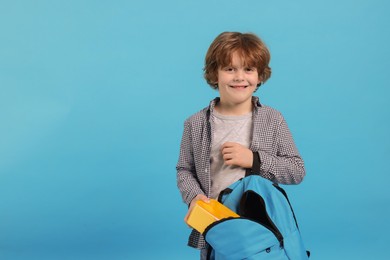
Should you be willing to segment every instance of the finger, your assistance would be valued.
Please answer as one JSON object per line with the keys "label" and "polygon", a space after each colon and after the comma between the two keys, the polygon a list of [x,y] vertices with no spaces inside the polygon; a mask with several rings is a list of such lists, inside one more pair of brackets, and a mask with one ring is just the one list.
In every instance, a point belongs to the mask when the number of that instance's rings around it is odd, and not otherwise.
{"label": "finger", "polygon": [[187,221],[191,212],[195,205],[198,200],[201,200],[205,202],[205,203],[209,203],[210,201],[210,200],[207,196],[202,194],[198,194],[193,200],[190,204],[189,208],[186,215],[185,214],[184,220],[186,224],[187,222]]}
{"label": "finger", "polygon": [[226,162],[226,160],[230,160],[234,158],[234,155],[230,153],[226,154],[223,154],[223,158]]}
{"label": "finger", "polygon": [[226,142],[222,145],[225,145],[227,147],[232,147],[241,146],[241,144],[236,142]]}
{"label": "finger", "polygon": [[211,200],[207,197],[206,197],[201,200],[204,202],[209,203],[210,201]]}
{"label": "finger", "polygon": [[192,207],[190,207],[186,214],[184,218],[184,222],[187,223],[189,216],[192,210]]}
{"label": "finger", "polygon": [[238,143],[230,142],[224,142],[226,143],[222,144],[221,149],[226,148],[233,147]]}
{"label": "finger", "polygon": [[200,195],[199,198],[199,200],[201,200],[207,203],[209,203],[209,198],[208,197],[204,195]]}
{"label": "finger", "polygon": [[234,165],[234,159],[227,159],[229,160],[224,160],[224,164],[229,166]]}
{"label": "finger", "polygon": [[223,154],[227,154],[235,152],[234,151],[234,149],[232,148],[225,148],[223,149],[222,149],[221,153]]}
{"label": "finger", "polygon": [[229,146],[237,145],[239,143],[235,142],[228,141],[223,144],[225,144]]}

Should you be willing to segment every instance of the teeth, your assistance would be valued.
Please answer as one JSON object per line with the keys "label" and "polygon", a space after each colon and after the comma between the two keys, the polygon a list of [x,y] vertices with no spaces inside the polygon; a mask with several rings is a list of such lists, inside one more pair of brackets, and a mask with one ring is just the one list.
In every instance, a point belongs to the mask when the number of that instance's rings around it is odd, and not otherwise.
{"label": "teeth", "polygon": [[246,86],[232,86],[235,88],[244,88],[248,86]]}

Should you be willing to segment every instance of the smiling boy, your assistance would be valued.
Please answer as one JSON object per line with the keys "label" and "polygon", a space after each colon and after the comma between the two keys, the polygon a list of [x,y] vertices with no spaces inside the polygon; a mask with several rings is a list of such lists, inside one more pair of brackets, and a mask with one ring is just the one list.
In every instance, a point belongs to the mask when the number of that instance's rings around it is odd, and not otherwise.
{"label": "smiling boy", "polygon": [[[205,60],[204,75],[207,82],[211,87],[219,91],[219,97],[211,101],[209,106],[188,118],[185,122],[177,167],[177,184],[182,196],[183,200],[189,207],[185,220],[197,200],[208,201],[209,198],[217,198],[220,192],[236,181],[248,174],[257,174],[276,183],[287,184],[299,184],[305,176],[304,165],[283,116],[278,111],[262,104],[253,94],[271,76],[271,70],[269,66],[270,54],[264,43],[255,34],[234,32],[225,32],[217,36],[208,49]],[[205,248],[206,244],[201,234],[193,230],[189,239],[189,246],[201,249]],[[202,250],[201,259],[205,258],[205,250]]]}

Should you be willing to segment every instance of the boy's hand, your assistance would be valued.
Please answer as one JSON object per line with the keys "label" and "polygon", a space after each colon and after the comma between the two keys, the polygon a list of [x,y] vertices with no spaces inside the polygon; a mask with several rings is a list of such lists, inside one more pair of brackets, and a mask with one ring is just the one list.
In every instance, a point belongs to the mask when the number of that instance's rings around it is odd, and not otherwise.
{"label": "boy's hand", "polygon": [[187,222],[187,220],[191,211],[195,205],[197,200],[202,200],[207,203],[209,203],[209,198],[203,194],[198,194],[191,202],[187,213],[184,219],[185,222]]}
{"label": "boy's hand", "polygon": [[221,147],[221,151],[223,159],[224,159],[225,165],[230,165],[239,166],[243,168],[252,168],[253,162],[253,152],[249,149],[238,143],[232,142],[225,142]]}

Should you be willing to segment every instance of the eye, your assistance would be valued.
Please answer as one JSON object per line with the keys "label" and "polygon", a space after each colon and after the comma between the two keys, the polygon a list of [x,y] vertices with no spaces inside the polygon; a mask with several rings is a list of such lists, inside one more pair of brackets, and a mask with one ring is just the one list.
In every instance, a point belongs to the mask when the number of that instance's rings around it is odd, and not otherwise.
{"label": "eye", "polygon": [[224,71],[229,72],[233,72],[234,70],[234,68],[232,67],[227,67],[223,68]]}
{"label": "eye", "polygon": [[248,67],[244,69],[246,70],[244,71],[249,72],[255,72],[258,70],[254,67]]}

